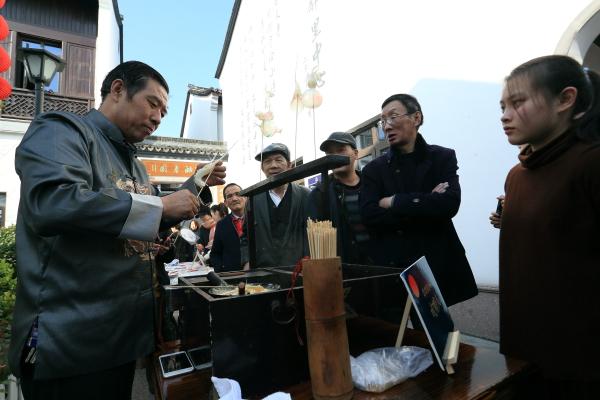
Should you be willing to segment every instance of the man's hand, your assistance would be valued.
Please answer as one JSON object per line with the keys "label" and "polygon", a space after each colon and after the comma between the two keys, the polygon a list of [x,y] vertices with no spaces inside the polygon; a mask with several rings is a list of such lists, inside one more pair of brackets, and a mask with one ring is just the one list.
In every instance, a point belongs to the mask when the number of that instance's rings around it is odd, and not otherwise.
{"label": "man's hand", "polygon": [[390,197],[385,197],[381,199],[380,198],[379,205],[380,207],[386,209],[388,209],[392,207],[393,201],[394,196],[388,196]]}
{"label": "man's hand", "polygon": [[[205,177],[202,178],[208,186],[212,186],[221,185],[225,183],[224,179],[226,176],[226,168],[221,161],[216,162],[212,171]],[[199,163],[196,168],[196,172],[202,168],[209,163]],[[205,180],[207,176],[208,180]]]}
{"label": "man's hand", "polygon": [[439,184],[432,190],[432,193],[437,193],[442,194],[446,192],[446,190],[449,186],[448,182],[443,182]]}
{"label": "man's hand", "polygon": [[199,207],[199,202],[195,195],[191,193],[188,189],[182,189],[166,196],[160,197],[163,204],[163,211],[162,215],[163,219],[171,219],[180,220],[193,218],[197,214]]}

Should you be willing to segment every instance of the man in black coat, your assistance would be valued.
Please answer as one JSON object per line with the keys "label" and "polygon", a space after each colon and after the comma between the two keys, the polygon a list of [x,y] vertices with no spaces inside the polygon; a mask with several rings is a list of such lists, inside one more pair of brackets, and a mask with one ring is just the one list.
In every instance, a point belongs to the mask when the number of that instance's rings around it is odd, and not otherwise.
{"label": "man in black coat", "polygon": [[397,94],[386,99],[382,105],[381,124],[390,144],[390,151],[371,162],[363,169],[360,202],[363,220],[370,227],[372,243],[372,257],[375,264],[404,268],[409,266],[421,256],[425,256],[432,270],[447,305],[455,304],[477,295],[477,287],[463,248],[451,220],[459,210],[461,193],[457,171],[458,167],[454,150],[426,143],[418,131],[423,122],[423,115],[417,99],[408,94]]}
{"label": "man in black coat", "polygon": [[232,212],[226,216],[217,223],[211,254],[211,265],[217,272],[239,270],[247,267],[248,259],[248,255],[247,238],[245,234],[245,210],[246,198],[239,195],[241,187],[234,183],[227,184],[222,192],[225,198],[225,204]]}

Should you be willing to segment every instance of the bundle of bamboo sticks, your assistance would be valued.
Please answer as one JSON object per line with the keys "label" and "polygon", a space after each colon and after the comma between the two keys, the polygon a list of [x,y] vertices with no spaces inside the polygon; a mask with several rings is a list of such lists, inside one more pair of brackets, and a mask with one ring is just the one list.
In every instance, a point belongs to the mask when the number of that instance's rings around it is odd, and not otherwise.
{"label": "bundle of bamboo sticks", "polygon": [[324,259],[333,258],[337,256],[336,228],[332,227],[332,222],[327,220],[325,221],[314,221],[309,218],[307,222],[307,232],[311,259]]}

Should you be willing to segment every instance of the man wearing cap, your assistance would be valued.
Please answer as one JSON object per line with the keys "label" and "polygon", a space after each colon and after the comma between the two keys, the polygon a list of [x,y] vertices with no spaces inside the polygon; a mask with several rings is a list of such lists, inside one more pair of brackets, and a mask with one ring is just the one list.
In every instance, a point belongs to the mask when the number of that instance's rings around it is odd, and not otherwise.
{"label": "man wearing cap", "polygon": [[355,138],[351,134],[343,132],[334,132],[321,145],[319,149],[329,155],[341,155],[350,157],[350,164],[334,169],[331,178],[329,185],[320,184],[310,193],[308,203],[308,216],[314,220],[331,220],[333,225],[337,230],[337,253],[341,258],[342,262],[352,264],[369,264],[370,260],[367,255],[369,235],[360,215],[359,198],[361,179],[359,173],[355,168],[358,155]]}
{"label": "man wearing cap", "polygon": [[[308,254],[308,248],[306,234],[306,209],[309,190],[293,183],[289,183],[254,196],[254,222],[255,226],[257,267],[283,266],[294,265],[304,256]],[[266,177],[271,177],[291,169],[289,149],[284,144],[274,143],[269,145],[254,158],[261,163],[261,168]]]}

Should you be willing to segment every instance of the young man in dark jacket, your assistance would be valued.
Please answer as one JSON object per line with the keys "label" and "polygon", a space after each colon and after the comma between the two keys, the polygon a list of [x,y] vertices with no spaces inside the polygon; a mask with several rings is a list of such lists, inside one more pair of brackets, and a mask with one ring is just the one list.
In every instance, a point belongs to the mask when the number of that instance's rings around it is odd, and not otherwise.
{"label": "young man in dark jacket", "polygon": [[385,100],[382,106],[381,125],[387,136],[390,146],[389,152],[372,161],[363,169],[360,202],[363,220],[369,226],[372,237],[372,256],[378,265],[406,268],[422,256],[426,256],[447,305],[455,304],[475,296],[478,291],[464,250],[451,220],[459,210],[461,192],[457,172],[457,162],[454,150],[426,143],[418,131],[423,122],[423,114],[416,98],[407,94],[396,94]]}
{"label": "young man in dark jacket", "polygon": [[356,162],[358,155],[355,138],[351,134],[343,132],[334,132],[321,144],[320,149],[328,155],[342,155],[350,157],[350,163],[345,166],[339,167],[334,170],[328,185],[321,183],[310,193],[308,201],[308,216],[314,220],[330,220],[337,229],[337,253],[343,263],[352,264],[366,264],[370,263],[367,255],[369,243],[369,234],[360,216],[359,197],[361,182],[361,178],[356,168]]}

